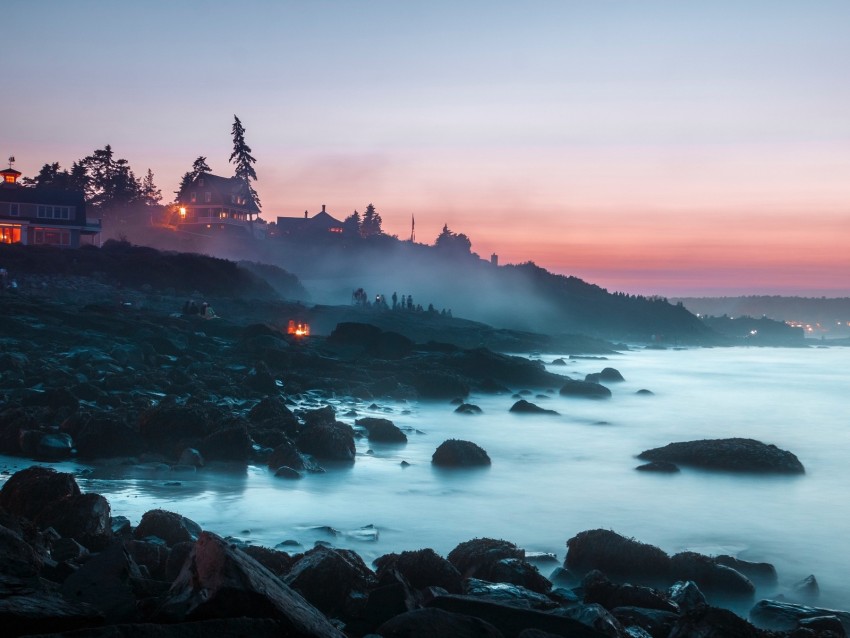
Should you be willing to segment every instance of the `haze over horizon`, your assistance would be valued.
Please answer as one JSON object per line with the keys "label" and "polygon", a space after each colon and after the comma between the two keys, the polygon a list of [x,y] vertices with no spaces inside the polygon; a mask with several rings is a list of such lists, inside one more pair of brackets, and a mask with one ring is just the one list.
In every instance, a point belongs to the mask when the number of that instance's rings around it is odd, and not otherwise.
{"label": "haze over horizon", "polygon": [[109,143],[140,177],[150,168],[167,201],[196,157],[205,155],[214,173],[229,175],[233,114],[240,117],[255,158],[264,219],[318,212],[323,204],[339,220],[373,202],[383,218],[385,231],[406,239],[415,216],[417,242],[432,243],[444,225],[469,236],[482,258],[497,252],[502,264],[527,261],[617,291],[667,297],[754,294],[850,296],[850,82],[849,3],[839,0],[718,2],[443,2],[241,2],[123,3],[48,0],[7,6],[3,24],[6,59],[0,157],[15,155],[17,169],[32,177],[43,164],[57,161],[64,167]]}

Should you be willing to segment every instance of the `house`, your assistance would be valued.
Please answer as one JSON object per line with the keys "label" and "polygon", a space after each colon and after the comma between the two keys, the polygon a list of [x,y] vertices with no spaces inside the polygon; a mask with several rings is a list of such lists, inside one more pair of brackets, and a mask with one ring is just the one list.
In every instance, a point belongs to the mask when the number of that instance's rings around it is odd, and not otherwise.
{"label": "house", "polygon": [[177,211],[175,224],[178,230],[203,234],[225,233],[257,238],[262,238],[265,234],[266,223],[258,217],[260,211],[250,192],[248,183],[244,180],[236,177],[227,178],[207,173],[201,173],[181,190],[177,199]]}
{"label": "house", "polygon": [[303,217],[277,217],[276,227],[274,232],[275,236],[285,238],[296,238],[300,237],[311,238],[332,235],[341,235],[344,231],[344,224],[327,213],[326,206],[322,204],[322,211],[310,218],[306,210]]}
{"label": "house", "polygon": [[21,173],[11,167],[11,161],[9,168],[1,171],[0,194],[0,243],[20,243],[26,245],[42,244],[76,249],[82,243],[95,243],[99,238],[101,230],[101,221],[91,221],[86,219],[86,203],[82,192],[27,187],[17,183]]}

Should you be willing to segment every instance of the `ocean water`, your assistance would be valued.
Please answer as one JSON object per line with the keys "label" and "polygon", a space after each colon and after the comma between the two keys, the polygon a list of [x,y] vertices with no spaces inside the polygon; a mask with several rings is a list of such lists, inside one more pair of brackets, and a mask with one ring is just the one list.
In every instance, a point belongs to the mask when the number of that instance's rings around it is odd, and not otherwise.
{"label": "ocean water", "polygon": [[[614,397],[603,401],[560,397],[555,387],[523,397],[560,415],[515,415],[508,412],[515,399],[508,395],[473,395],[468,399],[483,409],[481,416],[456,415],[448,402],[378,402],[378,406],[341,400],[336,403],[340,413],[353,409],[361,416],[385,416],[409,431],[407,445],[377,445],[358,439],[356,461],[296,481],[277,479],[264,467],[207,469],[191,474],[62,463],[61,470],[89,470],[78,479],[83,490],[102,493],[109,499],[114,514],[127,516],[135,525],[147,509],[162,508],[180,512],[221,535],[272,547],[288,539],[308,548],[318,540],[355,550],[368,561],[387,552],[430,547],[444,555],[460,542],[482,536],[507,539],[530,551],[552,552],[563,561],[566,540],[584,529],[605,528],[658,546],[670,553],[689,550],[773,563],[779,572],[779,589],[758,594],[772,596],[812,573],[822,588],[818,605],[850,608],[850,551],[845,540],[850,536],[850,412],[848,406],[847,348],[717,348],[674,350],[635,350],[599,360],[580,359],[547,369],[577,379],[608,366],[618,368],[627,381],[609,385]],[[746,475],[688,469],[672,475],[636,472],[639,452],[675,441],[736,436],[754,438],[794,452],[807,469],[803,476]],[[437,446],[449,437],[474,441],[489,452],[491,468],[449,471],[432,467],[430,458]],[[0,456],[0,467],[13,471],[28,464],[23,460]],[[563,354],[530,355],[547,364]],[[645,387],[653,396],[636,395]]]}

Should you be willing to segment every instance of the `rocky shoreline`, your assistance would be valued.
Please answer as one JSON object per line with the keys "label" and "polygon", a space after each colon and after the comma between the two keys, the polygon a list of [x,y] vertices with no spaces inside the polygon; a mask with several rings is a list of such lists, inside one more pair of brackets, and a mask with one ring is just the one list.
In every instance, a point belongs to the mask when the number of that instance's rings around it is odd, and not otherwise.
{"label": "rocky shoreline", "polygon": [[[847,614],[783,601],[758,601],[749,615],[759,628],[719,605],[731,599],[736,608],[751,606],[769,566],[687,552],[673,556],[604,530],[588,530],[566,541],[568,553],[562,566],[552,556],[534,556],[504,540],[476,539],[461,544],[445,558],[426,548],[382,556],[370,567],[354,552],[321,543],[297,555],[222,538],[174,512],[150,511],[136,527],[116,516],[103,496],[81,493],[72,476],[33,466],[7,479],[0,494],[0,618],[9,636],[79,631],[80,636],[224,635],[365,636],[654,636],[843,636],[848,626]],[[90,281],[50,277],[0,302],[0,452],[39,460],[129,458],[129,462],[191,468],[213,461],[263,464],[288,479],[321,469],[320,462],[353,462],[355,436],[395,442],[405,435],[386,419],[359,419],[356,431],[316,398],[336,397],[461,400],[470,393],[509,392],[512,387],[561,389],[561,394],[606,397],[597,379],[573,380],[547,372],[539,362],[439,342],[419,343],[401,334],[358,322],[340,322],[327,338],[297,338],[268,323],[240,323],[239,302],[213,304],[229,310],[228,318],[207,319],[178,312],[179,298],[106,286],[93,289]],[[435,463],[489,464],[486,452],[468,441],[448,441]],[[474,414],[474,405],[463,403],[457,409]],[[693,463],[693,455],[672,459]]]}

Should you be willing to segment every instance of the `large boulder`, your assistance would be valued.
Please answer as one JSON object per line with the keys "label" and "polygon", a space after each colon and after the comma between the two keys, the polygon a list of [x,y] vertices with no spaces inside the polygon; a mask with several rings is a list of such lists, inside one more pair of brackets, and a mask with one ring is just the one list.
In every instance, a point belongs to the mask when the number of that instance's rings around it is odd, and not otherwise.
{"label": "large boulder", "polygon": [[220,419],[216,418],[202,405],[180,405],[165,402],[142,413],[139,419],[139,431],[146,444],[154,450],[176,458],[181,450],[188,444],[194,444],[220,427]]}
{"label": "large boulder", "polygon": [[755,593],[755,588],[751,581],[739,572],[729,567],[720,564],[710,557],[694,552],[682,552],[670,557],[670,576],[676,580],[686,581],[690,580],[695,582],[699,588],[708,598],[723,601],[744,599],[751,600]]}
{"label": "large boulder", "polygon": [[300,450],[321,459],[344,461],[354,461],[355,455],[354,430],[348,425],[338,421],[319,423],[305,427],[298,436],[297,445]]}
{"label": "large boulder", "polygon": [[132,427],[119,417],[109,414],[96,413],[81,416],[76,424],[76,432],[74,438],[78,456],[84,459],[93,459],[123,456],[132,456],[140,453],[144,448],[144,442],[137,430]]}
{"label": "large boulder", "polygon": [[391,420],[382,418],[372,417],[363,417],[355,421],[355,424],[366,428],[369,441],[392,443],[407,443],[407,436]]}
{"label": "large boulder", "polygon": [[421,370],[413,375],[412,384],[421,399],[452,399],[458,397],[466,397],[471,389],[464,379],[457,375],[439,371]]}
{"label": "large boulder", "polygon": [[656,585],[666,585],[669,578],[670,568],[670,558],[664,551],[656,547],[618,534],[610,530],[596,529],[581,532],[567,541],[567,552],[565,563],[567,569],[583,574],[593,570],[599,570],[612,580],[639,584]]}
{"label": "large boulder", "polygon": [[5,577],[30,578],[38,575],[43,565],[43,556],[38,552],[25,540],[20,532],[0,524],[0,573]]}
{"label": "large boulder", "polygon": [[474,617],[433,608],[427,608],[410,611],[392,618],[377,628],[376,633],[383,638],[431,638],[442,636],[456,638],[504,638],[503,634],[491,624]]}
{"label": "large boulder", "polygon": [[754,626],[730,610],[709,606],[704,606],[692,610],[682,615],[674,625],[667,638],[731,638],[774,638],[775,634],[763,631]]}
{"label": "large boulder", "polygon": [[111,518],[110,505],[104,496],[93,493],[68,496],[48,503],[37,516],[34,522],[41,528],[52,527],[64,537],[74,539],[89,549],[96,550],[103,549],[112,539]]}
{"label": "large boulder", "polygon": [[663,447],[647,450],[638,455],[638,458],[650,461],[665,461],[690,465],[710,469],[742,472],[795,474],[805,472],[803,465],[793,453],[781,449],[771,444],[766,444],[756,440],[744,438],[730,438],[726,439],[709,439],[685,442],[674,442]]}
{"label": "large boulder", "polygon": [[381,557],[375,561],[377,568],[377,575],[379,579],[391,570],[396,569],[414,589],[423,589],[429,587],[440,587],[450,593],[460,594],[463,590],[462,577],[457,568],[450,562],[436,553],[433,549],[428,548],[414,551],[405,551],[400,554],[389,554]]}
{"label": "large boulder", "polygon": [[292,565],[284,582],[302,595],[315,607],[329,616],[342,619],[349,619],[359,616],[365,607],[369,589],[378,584],[375,574],[369,569],[358,555],[350,550],[329,548],[318,545],[304,554]]}
{"label": "large boulder", "polygon": [[330,623],[324,615],[255,560],[212,533],[203,532],[194,546],[182,570],[173,584],[162,606],[162,619],[178,622],[222,618],[271,618],[281,623],[281,635],[317,638],[344,638],[343,634]]}
{"label": "large boulder", "polygon": [[454,439],[449,439],[441,444],[435,451],[432,457],[432,464],[439,466],[450,467],[460,467],[487,466],[491,465],[491,461],[485,450],[473,442]]}
{"label": "large boulder", "polygon": [[39,466],[33,466],[17,472],[8,479],[0,490],[0,506],[11,514],[22,516],[34,521],[46,506],[67,497],[77,496],[81,494],[79,487],[71,474],[58,472],[51,468]]}
{"label": "large boulder", "polygon": [[406,356],[411,353],[414,342],[406,337],[394,332],[384,331],[373,325],[354,322],[340,322],[327,338],[327,343],[331,346],[357,350],[377,359],[398,359]]}
{"label": "large boulder", "polygon": [[236,425],[216,430],[204,438],[199,444],[200,451],[205,459],[211,460],[247,462],[252,455],[252,440],[248,433],[247,428],[243,425]]}
{"label": "large boulder", "polygon": [[522,399],[520,399],[513,404],[509,411],[513,413],[538,414],[558,415],[558,412],[554,410],[541,408],[535,404]]}
{"label": "large boulder", "polygon": [[321,472],[322,468],[309,457],[301,453],[291,441],[285,438],[273,451],[267,460],[267,464],[269,468],[275,471],[282,467],[287,467],[296,471]]}
{"label": "large boulder", "polygon": [[485,575],[496,563],[504,559],[514,559],[525,560],[525,551],[512,543],[504,540],[487,538],[476,538],[471,540],[460,543],[448,554],[447,559],[460,573],[464,578],[475,577],[487,580]]}
{"label": "large boulder", "polygon": [[744,560],[728,555],[719,555],[714,558],[716,563],[733,569],[739,572],[748,578],[757,587],[775,587],[778,582],[778,577],[776,569],[772,564],[764,562],[753,562]]}
{"label": "large boulder", "polygon": [[136,539],[142,540],[149,537],[155,537],[161,539],[170,547],[182,542],[197,540],[202,532],[201,527],[193,521],[179,514],[160,509],[149,510],[144,514],[138,526],[134,529],[133,534]]}
{"label": "large boulder", "polygon": [[750,611],[750,620],[758,626],[767,629],[779,631],[789,631],[794,629],[804,621],[810,619],[831,616],[838,618],[848,635],[850,632],[850,611],[837,610],[790,603],[785,601],[764,599],[756,603]]}
{"label": "large boulder", "polygon": [[618,607],[635,607],[658,610],[673,613],[679,613],[679,606],[672,602],[669,597],[652,588],[629,584],[618,584],[611,581],[600,571],[594,570],[586,575],[583,581],[584,603],[598,603],[610,611]]}
{"label": "large boulder", "polygon": [[567,379],[565,383],[559,390],[560,395],[572,397],[582,397],[594,399],[600,399],[609,398],[613,395],[608,388],[598,383],[569,379]]}

